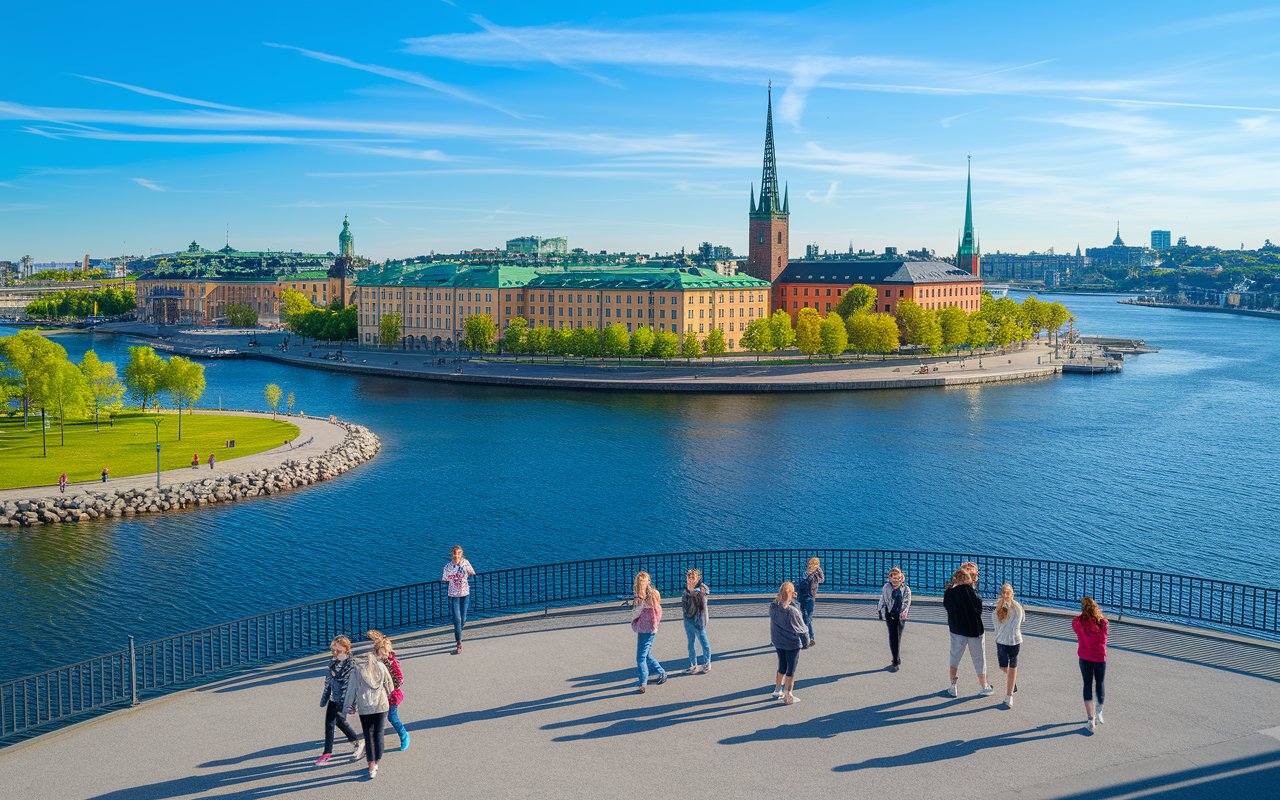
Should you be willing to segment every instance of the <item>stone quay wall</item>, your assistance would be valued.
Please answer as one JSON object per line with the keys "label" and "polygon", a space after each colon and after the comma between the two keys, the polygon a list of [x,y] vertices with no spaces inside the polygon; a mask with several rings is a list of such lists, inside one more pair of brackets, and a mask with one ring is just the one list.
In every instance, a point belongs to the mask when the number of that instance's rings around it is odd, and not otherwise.
{"label": "stone quay wall", "polygon": [[372,458],[380,450],[380,439],[364,426],[337,422],[346,431],[343,440],[323,453],[303,460],[288,459],[273,467],[168,485],[158,488],[88,491],[76,494],[5,501],[0,508],[0,527],[34,526],[169,512],[275,494],[334,478]]}

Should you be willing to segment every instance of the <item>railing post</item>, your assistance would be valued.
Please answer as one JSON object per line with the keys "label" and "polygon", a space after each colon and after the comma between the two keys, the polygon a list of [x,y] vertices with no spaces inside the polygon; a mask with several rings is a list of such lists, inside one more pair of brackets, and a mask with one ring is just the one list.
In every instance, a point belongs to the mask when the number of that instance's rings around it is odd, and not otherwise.
{"label": "railing post", "polygon": [[136,665],[135,644],[133,635],[128,635],[129,647],[130,669],[131,695],[131,705],[134,706],[138,705],[137,692]]}

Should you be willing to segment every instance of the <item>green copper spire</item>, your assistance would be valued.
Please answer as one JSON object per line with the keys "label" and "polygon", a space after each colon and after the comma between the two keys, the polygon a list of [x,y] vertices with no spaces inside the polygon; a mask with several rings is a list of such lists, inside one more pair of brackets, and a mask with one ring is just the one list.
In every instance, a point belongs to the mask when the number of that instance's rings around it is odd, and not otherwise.
{"label": "green copper spire", "polygon": [[339,236],[339,256],[354,257],[354,237],[350,230],[348,217],[344,214],[344,219],[343,228]]}
{"label": "green copper spire", "polygon": [[775,148],[772,120],[771,87],[770,82],[762,175],[762,184],[758,204],[755,200],[754,191],[752,201],[752,215],[757,218],[766,219],[787,215],[787,198],[779,195]]}
{"label": "green copper spire", "polygon": [[966,209],[964,227],[958,247],[957,256],[971,256],[980,254],[977,236],[973,226],[971,180],[971,157],[967,177],[966,200]]}

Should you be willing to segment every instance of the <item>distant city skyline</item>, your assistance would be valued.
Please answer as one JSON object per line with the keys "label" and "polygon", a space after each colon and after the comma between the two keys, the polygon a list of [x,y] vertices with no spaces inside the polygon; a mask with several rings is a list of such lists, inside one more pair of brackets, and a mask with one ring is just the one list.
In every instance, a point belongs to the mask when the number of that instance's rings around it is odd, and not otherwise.
{"label": "distant city skyline", "polygon": [[563,237],[588,251],[673,252],[710,240],[746,255],[749,189],[758,189],[767,82],[773,80],[778,176],[790,195],[789,256],[798,259],[812,243],[824,250],[930,249],[952,255],[964,217],[966,155],[973,155],[973,213],[984,251],[1029,252],[1106,246],[1119,226],[1128,244],[1148,244],[1153,230],[1226,249],[1280,238],[1280,91],[1274,84],[1280,9],[1183,3],[1083,4],[1070,9],[1002,5],[855,4],[778,13],[774,4],[648,5],[643,16],[586,5],[441,2],[364,8],[322,3],[291,10],[230,2],[209,8],[171,7],[154,14],[116,8],[15,6],[0,101],[0,259],[60,261],[183,250],[192,239],[213,250],[229,241],[238,250],[334,251],[344,215],[350,218],[361,255],[380,259],[501,246],[519,236]]}

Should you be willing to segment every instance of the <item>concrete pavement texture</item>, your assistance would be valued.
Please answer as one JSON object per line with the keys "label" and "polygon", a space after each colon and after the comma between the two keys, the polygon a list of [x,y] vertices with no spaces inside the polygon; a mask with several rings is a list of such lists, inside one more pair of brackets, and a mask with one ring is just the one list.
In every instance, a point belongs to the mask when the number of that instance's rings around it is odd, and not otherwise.
{"label": "concrete pavement texture", "polygon": [[[303,659],[155,700],[0,751],[0,797],[128,799],[311,797],[593,798],[697,797],[1094,798],[1275,797],[1280,780],[1280,692],[1273,680],[1112,647],[1108,659],[1106,724],[1086,730],[1075,642],[1044,636],[1026,636],[1014,708],[1002,708],[1002,691],[983,698],[969,661],[962,663],[959,698],[947,695],[948,632],[945,625],[908,622],[901,672],[889,673],[885,626],[873,620],[828,617],[821,602],[815,622],[818,644],[801,654],[795,691],[802,701],[789,707],[770,698],[777,658],[769,645],[766,606],[760,601],[714,606],[709,633],[714,657],[710,674],[687,675],[686,640],[677,609],[668,609],[653,648],[670,680],[636,694],[635,642],[626,611],[537,618],[469,628],[462,654],[454,656],[451,630],[398,637],[396,647],[405,677],[401,718],[411,731],[412,745],[402,753],[392,730],[377,778],[371,781],[339,733],[332,766],[312,766],[321,749],[323,710],[318,706],[327,656]],[[1001,684],[990,634],[988,652],[992,683]]]}

